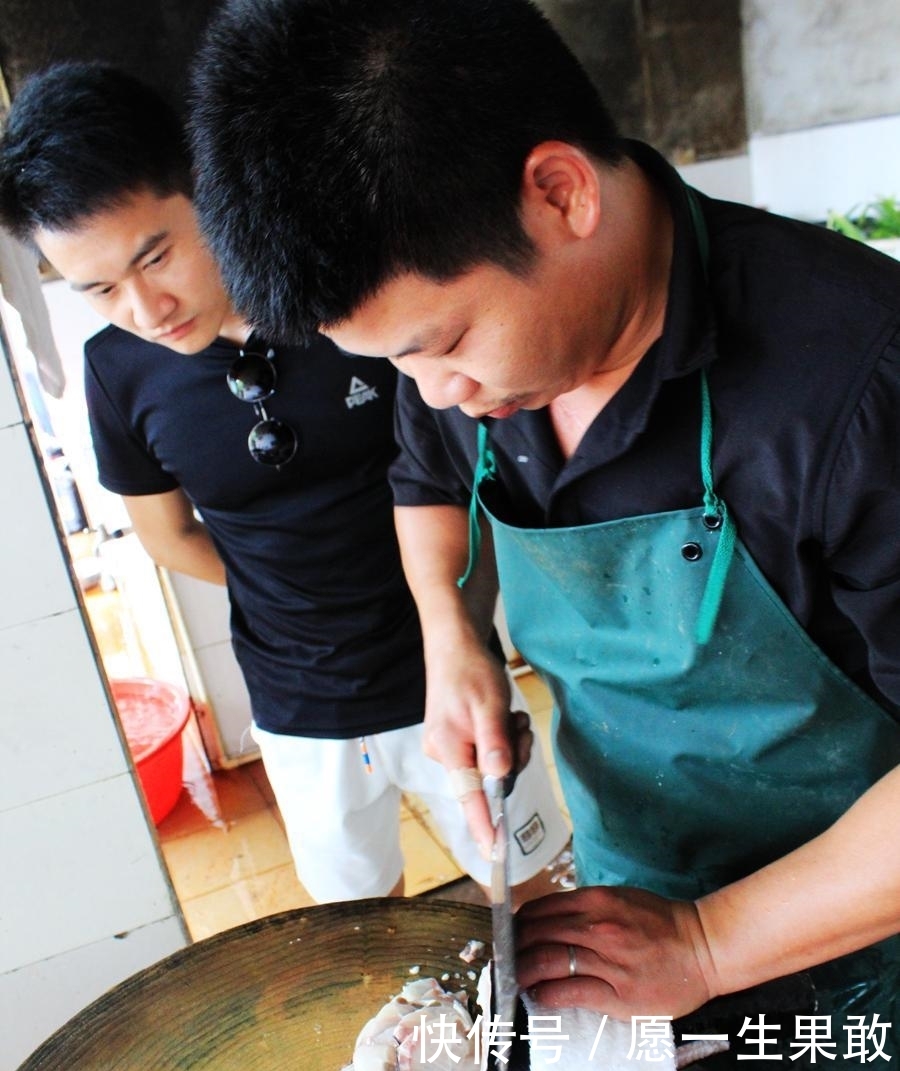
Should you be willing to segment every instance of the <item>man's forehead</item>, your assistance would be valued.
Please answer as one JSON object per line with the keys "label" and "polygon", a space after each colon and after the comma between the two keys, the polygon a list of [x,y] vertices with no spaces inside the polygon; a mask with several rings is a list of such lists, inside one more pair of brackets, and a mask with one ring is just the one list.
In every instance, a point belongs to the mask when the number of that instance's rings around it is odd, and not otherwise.
{"label": "man's forehead", "polygon": [[109,282],[108,276],[125,272],[173,236],[175,231],[188,231],[196,225],[190,201],[180,195],[161,197],[147,191],[133,194],[75,219],[65,226],[38,228],[33,235],[34,242],[48,261],[80,291],[89,289],[98,282]]}
{"label": "man's forehead", "polygon": [[392,278],[342,321],[322,326],[321,333],[332,340],[344,352],[396,359],[440,350],[447,346],[449,338],[464,322],[466,305],[462,279],[450,284],[439,283],[421,276],[410,274]]}
{"label": "man's forehead", "polygon": [[380,331],[372,324],[368,328],[364,325],[354,326],[352,319],[334,327],[324,328],[321,333],[330,339],[339,351],[348,356],[365,355],[395,360],[441,349],[441,341],[447,334],[446,330],[434,325],[420,329],[409,326],[405,335],[397,334],[384,330]]}

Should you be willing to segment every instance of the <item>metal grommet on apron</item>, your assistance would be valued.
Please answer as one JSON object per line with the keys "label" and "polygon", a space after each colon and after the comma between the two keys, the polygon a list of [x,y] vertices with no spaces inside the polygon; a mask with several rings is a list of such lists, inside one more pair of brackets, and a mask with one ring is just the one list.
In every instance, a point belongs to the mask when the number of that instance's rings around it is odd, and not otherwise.
{"label": "metal grommet on apron", "polygon": [[[866,790],[900,762],[900,726],[826,657],[803,631],[737,537],[732,517],[713,489],[711,405],[706,373],[698,375],[703,407],[700,458],[705,500],[694,508],[573,527],[538,529],[515,528],[490,515],[479,494],[480,483],[495,473],[487,427],[478,425],[479,460],[472,505],[475,528],[479,506],[490,519],[508,627],[514,646],[546,682],[554,698],[554,752],[574,830],[574,848],[579,885],[634,885],[671,898],[694,899],[739,879],[811,840],[835,822]],[[835,1036],[842,1053],[841,1015],[879,1015],[881,1023],[893,1022],[893,1057],[900,1057],[900,938],[813,969],[819,1011],[835,1016]]]}

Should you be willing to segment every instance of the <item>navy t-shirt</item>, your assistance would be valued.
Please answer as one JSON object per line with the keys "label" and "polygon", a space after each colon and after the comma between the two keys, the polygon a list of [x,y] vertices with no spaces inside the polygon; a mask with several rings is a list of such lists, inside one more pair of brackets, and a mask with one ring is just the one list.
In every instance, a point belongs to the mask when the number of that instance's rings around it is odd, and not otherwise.
{"label": "navy t-shirt", "polygon": [[[181,487],[205,523],[227,569],[233,645],[250,693],[255,723],[271,732],[340,739],[420,722],[424,708],[424,670],[417,612],[403,575],[393,521],[393,500],[385,474],[396,453],[392,422],[396,373],[388,362],[342,356],[325,338],[304,349],[276,347],[277,388],[265,405],[267,414],[293,426],[300,442],[295,457],[279,471],[252,460],[246,438],[258,419],[253,406],[231,396],[225,374],[240,350],[221,338],[199,355],[184,356],[111,326],[88,341],[85,348],[85,386],[100,483],[112,492],[130,496],[163,493]],[[246,348],[264,353],[267,347],[251,339]]]}

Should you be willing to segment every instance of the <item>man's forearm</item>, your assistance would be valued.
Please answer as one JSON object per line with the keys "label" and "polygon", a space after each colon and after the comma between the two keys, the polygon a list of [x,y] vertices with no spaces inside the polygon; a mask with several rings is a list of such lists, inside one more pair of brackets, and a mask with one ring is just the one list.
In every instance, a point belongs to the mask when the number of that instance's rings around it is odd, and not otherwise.
{"label": "man's forearm", "polygon": [[158,566],[222,586],[226,583],[225,568],[205,526],[194,516],[192,507],[184,493],[178,489],[163,494],[142,496],[123,496],[123,501],[131,519],[134,530],[144,548]]}
{"label": "man's forearm", "polygon": [[900,812],[900,768],[896,768],[870,789],[827,831],[789,855],[755,873],[700,900],[698,907],[714,976],[708,980],[715,994],[731,992],[841,956],[900,932],[900,842],[897,837],[897,816]]}
{"label": "man's forearm", "polygon": [[[512,734],[509,715],[509,688],[504,673],[486,646],[496,596],[489,545],[481,573],[471,594],[466,596],[456,583],[468,563],[468,515],[465,509],[447,506],[399,507],[396,512],[397,531],[408,583],[416,601],[423,630],[427,685],[425,724],[425,751],[450,770],[477,768],[497,776],[505,775],[516,762],[518,742]],[[471,793],[465,803],[467,818],[479,844],[490,842],[491,825],[482,793]]]}
{"label": "man's forearm", "polygon": [[446,506],[425,506],[421,507],[398,507],[394,512],[403,565],[409,586],[417,605],[422,625],[427,662],[430,652],[439,653],[449,645],[483,643],[487,636],[496,598],[496,582],[491,582],[492,566],[480,567],[465,589],[460,589],[456,581],[465,571],[468,560],[468,513],[460,507]]}
{"label": "man's forearm", "polygon": [[205,531],[189,533],[160,547],[157,552],[151,554],[157,565],[213,584],[225,585],[226,577],[224,565]]}

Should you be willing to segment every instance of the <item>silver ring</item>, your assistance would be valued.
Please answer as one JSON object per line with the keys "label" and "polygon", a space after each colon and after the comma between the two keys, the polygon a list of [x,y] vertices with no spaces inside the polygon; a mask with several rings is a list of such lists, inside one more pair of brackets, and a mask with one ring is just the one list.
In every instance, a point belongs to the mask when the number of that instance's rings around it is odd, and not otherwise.
{"label": "silver ring", "polygon": [[574,977],[577,973],[577,967],[576,948],[570,944],[567,946],[568,950],[569,967],[568,972],[569,977]]}

